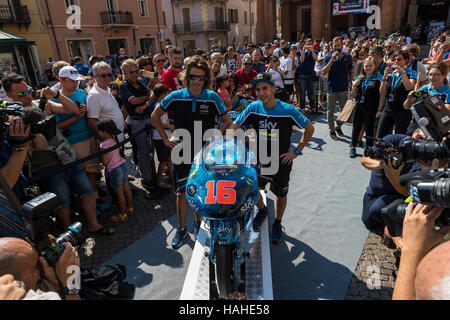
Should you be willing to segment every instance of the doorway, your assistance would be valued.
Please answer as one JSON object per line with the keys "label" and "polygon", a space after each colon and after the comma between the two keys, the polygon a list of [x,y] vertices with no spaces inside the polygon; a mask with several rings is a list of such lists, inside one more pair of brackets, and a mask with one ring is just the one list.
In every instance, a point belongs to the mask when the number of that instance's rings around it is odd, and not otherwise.
{"label": "doorway", "polygon": [[89,57],[93,55],[94,49],[93,51],[92,41],[90,40],[67,40],[69,51],[70,56],[72,59],[76,56],[80,56],[83,60],[83,64],[88,65]]}
{"label": "doorway", "polygon": [[109,39],[107,40],[108,44],[109,53],[111,56],[115,54],[117,55],[121,55],[120,54],[119,52],[120,48],[125,48],[126,52],[128,52],[127,39]]}

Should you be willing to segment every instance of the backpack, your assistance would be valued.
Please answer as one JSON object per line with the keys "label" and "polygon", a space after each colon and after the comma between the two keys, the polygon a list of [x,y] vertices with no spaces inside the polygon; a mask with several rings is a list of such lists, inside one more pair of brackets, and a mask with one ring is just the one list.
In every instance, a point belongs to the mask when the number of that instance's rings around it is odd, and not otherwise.
{"label": "backpack", "polygon": [[47,150],[55,152],[58,158],[62,163],[64,165],[71,163],[77,160],[77,157],[75,151],[72,146],[62,134],[60,130],[56,130],[56,135],[54,139],[56,139],[56,146],[48,146]]}

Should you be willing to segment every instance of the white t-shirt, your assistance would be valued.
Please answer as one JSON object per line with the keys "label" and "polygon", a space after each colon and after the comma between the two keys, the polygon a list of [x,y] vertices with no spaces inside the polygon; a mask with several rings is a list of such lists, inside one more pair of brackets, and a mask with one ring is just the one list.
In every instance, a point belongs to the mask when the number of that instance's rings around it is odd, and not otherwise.
{"label": "white t-shirt", "polygon": [[[161,117],[161,122],[164,124],[168,124],[169,122],[168,113],[164,113]],[[160,140],[162,139],[159,133],[155,128],[153,131],[153,139],[156,140]],[[167,129],[165,129],[166,134],[169,138],[173,135],[172,134],[171,130]],[[156,104],[155,106],[155,110],[156,109],[159,104]]]}
{"label": "white t-shirt", "polygon": [[[123,115],[120,109],[120,107],[116,100],[113,96],[108,90],[104,90],[96,85],[91,89],[87,98],[87,118],[93,118],[101,120],[108,119],[112,119],[116,125],[119,130],[124,131],[124,122]],[[118,136],[119,141],[123,141],[124,137],[123,133]]]}
{"label": "white t-shirt", "polygon": [[[294,83],[294,76],[295,70],[296,69],[292,70],[292,58],[289,56],[285,58],[283,56],[280,60],[280,68],[282,71],[286,71],[288,72],[284,77],[284,83],[289,85]],[[295,58],[294,62],[296,67],[298,66],[298,58]]]}
{"label": "white t-shirt", "polygon": [[284,85],[283,80],[280,74],[276,71],[272,69],[269,72],[272,77],[274,78],[275,84],[277,87],[284,88]]}

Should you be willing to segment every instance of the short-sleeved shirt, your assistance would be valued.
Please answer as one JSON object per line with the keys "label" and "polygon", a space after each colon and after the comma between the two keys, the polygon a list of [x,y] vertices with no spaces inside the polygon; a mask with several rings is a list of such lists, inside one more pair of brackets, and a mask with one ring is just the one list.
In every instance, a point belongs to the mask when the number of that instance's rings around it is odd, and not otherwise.
{"label": "short-sleeved shirt", "polygon": [[[306,76],[310,77],[314,69],[315,63],[312,53],[308,52],[305,53],[305,58],[303,62],[300,62],[300,58],[302,54],[302,52],[298,52],[297,54],[299,57],[299,64],[298,69],[299,67],[299,71],[298,73],[300,77],[304,77]],[[315,52],[316,56],[318,53],[316,50]]]}
{"label": "short-sleeved shirt", "polygon": [[[227,109],[224,103],[216,92],[209,90],[203,90],[201,94],[195,97],[189,92],[188,88],[184,88],[184,89],[173,92],[161,101],[161,108],[166,112],[170,111],[173,113],[174,125],[174,129],[185,129],[191,134],[191,145],[193,152],[191,152],[191,161],[198,150],[194,149],[194,143],[195,139],[201,139],[203,144],[203,135],[206,131],[206,130],[214,128],[216,123],[216,117],[224,116],[227,112]],[[194,122],[201,122],[202,126],[202,137],[195,137],[194,132]]]}
{"label": "short-sleeved shirt", "polygon": [[[108,153],[107,152],[108,162],[107,167],[107,171],[110,172],[117,167],[121,165],[126,162],[124,158],[121,157],[120,152],[120,148],[117,148]],[[101,142],[100,147],[101,149],[105,150],[117,144],[116,140],[113,138],[111,138]]]}
{"label": "short-sleeved shirt", "polygon": [[88,66],[81,64],[75,64],[74,67],[79,73],[80,75],[84,76],[88,76],[90,69]]}
{"label": "short-sleeved shirt", "polygon": [[250,69],[250,70],[249,74],[246,74],[245,75],[243,67],[236,72],[236,74],[238,78],[239,86],[240,87],[244,86],[246,84],[250,84],[253,79],[255,78],[258,73],[253,69]]}
{"label": "short-sleeved shirt", "polygon": [[[372,171],[370,180],[369,185],[366,190],[367,193],[373,196],[380,196],[386,194],[398,194],[398,193],[387,177],[383,169]],[[410,137],[405,135],[397,134],[390,134],[381,139],[386,143],[390,143],[396,147],[402,146],[407,139],[413,139]],[[414,172],[420,170],[420,167],[415,163],[407,163],[403,168],[401,174],[402,175]],[[376,149],[375,145],[373,148]]]}
{"label": "short-sleeved shirt", "polygon": [[430,84],[423,86],[418,90],[428,92],[431,96],[438,95],[441,99],[441,100],[447,104],[450,104],[450,89],[448,85],[449,84],[443,84],[445,85],[441,87],[436,90],[434,89],[432,89],[432,85]]}
{"label": "short-sleeved shirt", "polygon": [[[357,102],[358,106],[366,108],[373,110],[377,110],[379,102],[380,96],[380,91],[379,91],[381,84],[383,76],[378,73],[376,75],[363,79],[357,88],[358,90],[358,94],[355,100]],[[354,79],[357,80],[357,78]]]}
{"label": "short-sleeved shirt", "polygon": [[[352,62],[352,58],[349,54],[344,52],[338,61],[334,61],[328,73],[327,88],[327,93],[340,92],[348,90],[349,80],[349,72],[353,67]],[[332,57],[332,52],[325,57],[324,62],[325,67],[330,61]]]}
{"label": "short-sleeved shirt", "polygon": [[[279,144],[280,155],[288,152],[291,144],[292,127],[296,125],[301,128],[305,128],[311,121],[298,110],[291,105],[278,100],[274,108],[264,108],[264,107],[261,101],[256,101],[247,106],[235,122],[237,124],[241,127],[253,128],[257,132],[258,152],[258,158],[259,156],[259,150],[261,142],[265,143],[270,141]],[[271,143],[268,143],[269,155],[271,148]],[[271,131],[275,129],[278,133]],[[261,130],[268,130],[262,133]]]}
{"label": "short-sleeved shirt", "polygon": [[256,74],[263,73],[266,71],[266,67],[264,63],[265,62],[260,61],[258,64],[254,64],[252,65],[252,69],[256,71],[258,73]]}
{"label": "short-sleeved shirt", "polygon": [[170,69],[172,68],[167,68],[163,73],[161,77],[161,83],[165,85],[172,91],[174,91],[179,90],[179,86],[177,78],[178,75],[181,71],[179,69],[175,70]]}
{"label": "short-sleeved shirt", "polygon": [[[87,98],[87,115],[88,119],[91,118],[100,120],[112,119],[116,125],[119,130],[124,131],[124,121],[122,112],[118,103],[109,90],[104,90],[96,85],[90,90],[88,97]],[[119,141],[123,141],[124,137],[123,133],[118,136]]]}
{"label": "short-sleeved shirt", "polygon": [[[87,140],[93,136],[93,134],[88,124],[86,115],[76,121],[71,125],[67,128],[70,130],[70,135],[66,137],[69,143],[74,144]],[[67,97],[70,99],[76,104],[78,102],[86,105],[86,101],[87,95],[84,90],[78,89],[71,95]],[[76,114],[55,114],[56,123],[61,123],[71,118]],[[58,100],[50,99],[53,101],[58,103]]]}
{"label": "short-sleeved shirt", "polygon": [[137,97],[144,97],[150,95],[150,89],[145,86],[141,81],[137,80],[138,88],[135,88],[127,79],[123,84],[121,84],[119,88],[120,94],[122,101],[125,106],[129,116],[132,117],[141,117],[150,118],[150,113],[149,108],[146,108],[142,114],[136,113],[135,109],[140,106],[144,105],[144,103],[137,105],[130,103],[130,99]]}
{"label": "short-sleeved shirt", "polygon": [[[387,93],[386,98],[387,102],[386,109],[388,111],[396,111],[394,112],[404,111],[403,104],[407,97],[409,93],[405,88],[403,83],[402,74],[392,73],[387,76]],[[406,67],[405,72],[409,79],[413,79],[417,80],[417,72]]]}

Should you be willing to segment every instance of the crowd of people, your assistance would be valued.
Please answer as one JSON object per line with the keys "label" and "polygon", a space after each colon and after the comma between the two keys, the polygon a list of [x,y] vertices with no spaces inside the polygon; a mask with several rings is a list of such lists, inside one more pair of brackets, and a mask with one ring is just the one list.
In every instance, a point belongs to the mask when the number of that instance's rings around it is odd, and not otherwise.
{"label": "crowd of people", "polygon": [[[110,205],[99,188],[100,177],[104,176],[110,195],[117,204],[117,213],[110,218],[113,223],[121,223],[133,214],[133,197],[129,182],[136,179],[126,170],[123,140],[131,137],[133,162],[139,170],[142,186],[151,194],[161,189],[177,190],[178,228],[171,242],[174,249],[180,248],[187,234],[186,219],[187,205],[181,181],[189,175],[193,158],[197,150],[193,140],[189,163],[172,163],[171,150],[181,141],[172,134],[177,129],[184,129],[195,135],[194,122],[201,121],[203,134],[207,129],[218,128],[224,134],[227,129],[251,127],[258,131],[283,127],[277,140],[280,146],[280,168],[272,177],[271,190],[276,196],[275,221],[271,229],[272,242],[277,245],[284,238],[281,223],[286,206],[293,161],[300,156],[314,132],[313,122],[305,115],[316,113],[326,113],[330,138],[336,141],[343,135],[343,121],[334,119],[337,109],[352,104],[354,114],[349,156],[355,159],[357,147],[364,147],[363,136],[374,137],[398,146],[409,137],[420,141],[426,138],[414,122],[409,109],[416,99],[412,92],[421,91],[441,97],[450,113],[450,90],[448,86],[450,44],[444,41],[450,30],[434,40],[427,58],[420,60],[420,46],[394,34],[386,38],[367,37],[355,39],[335,37],[331,42],[302,37],[295,44],[282,40],[260,46],[250,45],[211,50],[197,49],[192,56],[184,58],[178,47],[167,47],[164,53],[130,58],[123,48],[116,59],[94,55],[89,58],[89,66],[83,64],[81,57],[74,57],[72,65],[65,61],[49,62],[46,73],[50,86],[34,93],[23,77],[13,73],[1,81],[9,101],[19,103],[41,114],[55,115],[58,135],[49,141],[41,134],[30,135],[30,130],[20,118],[10,116],[9,136],[17,139],[3,141],[0,147],[0,174],[22,203],[28,198],[23,188],[33,176],[43,176],[37,183],[41,190],[56,193],[63,204],[55,211],[58,222],[66,228],[73,222],[71,212],[77,204],[88,220],[87,230],[92,234],[106,236],[115,234],[115,228],[100,224],[96,215]],[[363,156],[362,165],[373,172],[364,197],[363,222],[368,229],[384,237],[384,243],[397,248],[406,255],[401,267],[394,297],[402,299],[430,297],[423,286],[420,295],[413,289],[427,271],[425,265],[417,269],[410,264],[432,264],[432,257],[426,254],[441,240],[448,230],[444,228],[438,234],[433,232],[431,223],[423,217],[431,211],[434,220],[441,211],[424,206],[408,206],[403,237],[394,237],[380,210],[392,201],[409,196],[397,181],[400,174],[422,169],[449,167],[447,162],[419,162],[394,169],[391,163]],[[6,238],[0,241],[0,299],[3,285],[8,286],[5,292],[9,293],[14,279],[23,281],[27,290],[36,288],[36,281],[29,285],[22,277],[23,273],[13,271],[13,253],[26,244]],[[70,162],[57,151],[63,143],[73,160],[80,160],[102,151],[118,147],[100,156],[62,170],[57,169]],[[259,231],[269,212],[261,199],[257,203],[258,211],[253,223],[254,230]],[[291,146],[291,136],[294,125],[305,131],[297,146]],[[199,231],[201,216],[195,215],[194,234]],[[33,99],[33,95],[46,99],[45,108],[39,110],[39,99]],[[374,139],[366,138],[365,147],[373,147]],[[425,230],[422,243],[414,234]],[[51,283],[56,276],[44,267]],[[434,293],[448,298],[449,291]],[[441,244],[429,254],[444,250]],[[27,249],[32,260],[36,260],[33,250]],[[6,273],[14,277],[1,278]],[[2,249],[9,254],[2,257]]]}

